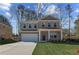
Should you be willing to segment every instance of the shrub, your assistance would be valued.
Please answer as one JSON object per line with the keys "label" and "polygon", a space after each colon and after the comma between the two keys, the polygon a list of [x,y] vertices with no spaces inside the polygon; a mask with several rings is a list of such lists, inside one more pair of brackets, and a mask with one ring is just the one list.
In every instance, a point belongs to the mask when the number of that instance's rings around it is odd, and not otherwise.
{"label": "shrub", "polygon": [[17,42],[18,41],[15,41],[11,39],[3,39],[5,40],[1,39],[0,42],[0,44],[5,44]]}

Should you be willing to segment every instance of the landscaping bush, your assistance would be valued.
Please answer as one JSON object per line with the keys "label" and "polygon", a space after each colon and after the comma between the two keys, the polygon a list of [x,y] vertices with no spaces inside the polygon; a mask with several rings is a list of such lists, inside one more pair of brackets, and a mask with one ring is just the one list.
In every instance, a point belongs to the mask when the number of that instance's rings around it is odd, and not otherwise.
{"label": "landscaping bush", "polygon": [[79,39],[67,39],[64,41],[75,42],[79,42]]}
{"label": "landscaping bush", "polygon": [[18,42],[11,39],[1,39],[0,41],[0,45],[4,44],[13,43]]}
{"label": "landscaping bush", "polygon": [[53,40],[48,42],[55,43],[60,44],[58,43],[63,44],[78,44],[79,46],[79,39],[65,39],[61,40]]}

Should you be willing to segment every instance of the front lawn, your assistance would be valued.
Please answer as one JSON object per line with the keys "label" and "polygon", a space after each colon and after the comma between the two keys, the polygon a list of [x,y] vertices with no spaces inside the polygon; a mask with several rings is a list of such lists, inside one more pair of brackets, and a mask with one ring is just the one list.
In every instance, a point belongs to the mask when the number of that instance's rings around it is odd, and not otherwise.
{"label": "front lawn", "polygon": [[49,43],[38,43],[32,54],[35,55],[70,55],[79,54],[79,45],[77,44],[73,44],[59,43],[53,43],[47,42]]}
{"label": "front lawn", "polygon": [[0,45],[12,43],[14,43],[18,41],[10,40],[0,40]]}

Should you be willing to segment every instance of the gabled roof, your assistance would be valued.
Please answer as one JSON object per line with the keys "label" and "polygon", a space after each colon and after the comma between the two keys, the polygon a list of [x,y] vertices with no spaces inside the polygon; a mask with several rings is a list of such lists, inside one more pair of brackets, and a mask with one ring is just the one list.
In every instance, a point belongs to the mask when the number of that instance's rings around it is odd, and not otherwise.
{"label": "gabled roof", "polygon": [[43,18],[40,19],[43,20],[60,20],[58,18],[51,15],[46,15],[48,16],[44,16]]}

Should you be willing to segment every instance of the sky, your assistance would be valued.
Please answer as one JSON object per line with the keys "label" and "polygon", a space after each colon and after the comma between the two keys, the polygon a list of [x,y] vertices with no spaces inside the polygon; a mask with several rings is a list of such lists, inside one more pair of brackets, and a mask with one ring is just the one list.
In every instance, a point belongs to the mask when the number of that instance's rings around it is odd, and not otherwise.
{"label": "sky", "polygon": [[[16,14],[17,10],[16,12],[17,9],[17,6],[20,4],[24,5],[26,9],[27,8],[30,8],[36,11],[37,11],[37,5],[39,4],[36,3],[0,3],[0,14],[4,15],[7,19],[8,17],[8,20],[12,26],[12,31],[14,34],[18,33],[17,29],[18,31],[17,26],[17,19]],[[68,3],[42,3],[41,7],[42,11],[41,9],[43,15],[51,15],[49,14],[57,16],[59,15],[59,11],[55,9],[57,9],[59,7],[64,10],[67,4]],[[79,15],[79,4],[77,3],[72,3],[70,4],[73,10],[72,15],[73,16],[71,20],[71,28],[73,29],[75,25],[74,24],[74,23],[77,18],[78,13]],[[64,19],[62,20],[65,21],[66,25],[64,25],[64,28],[68,28],[68,18],[67,17]],[[65,11],[62,12],[65,17],[67,14],[66,15]]]}

